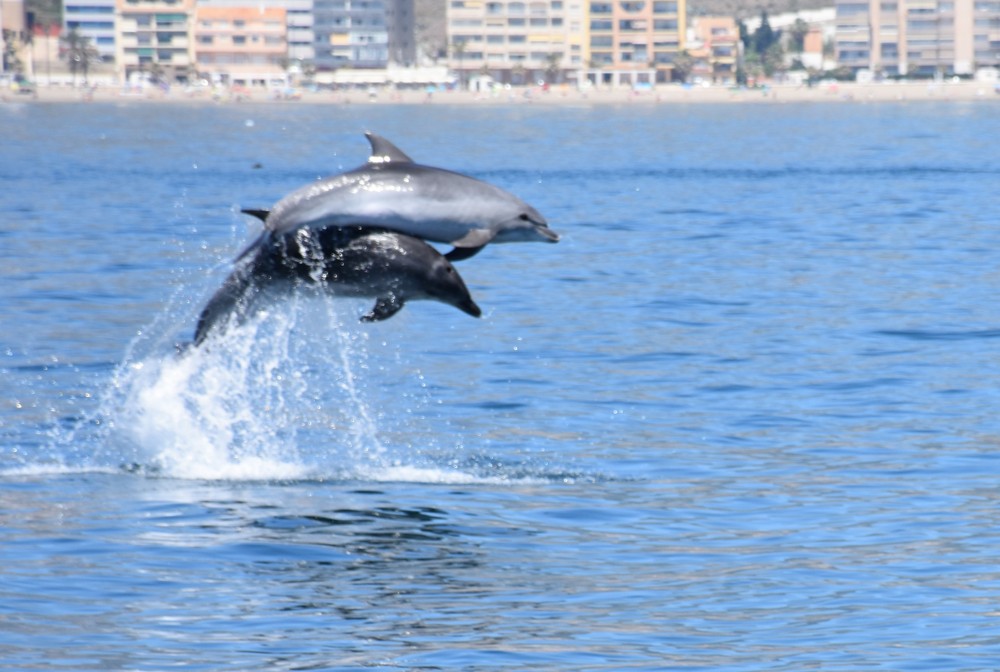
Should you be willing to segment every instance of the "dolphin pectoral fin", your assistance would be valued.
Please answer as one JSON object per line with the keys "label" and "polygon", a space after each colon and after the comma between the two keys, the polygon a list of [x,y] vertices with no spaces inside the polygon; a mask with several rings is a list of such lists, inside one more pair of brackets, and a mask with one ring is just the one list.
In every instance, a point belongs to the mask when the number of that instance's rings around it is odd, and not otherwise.
{"label": "dolphin pectoral fin", "polygon": [[267,218],[271,212],[266,209],[241,209],[241,213],[250,215],[258,219],[263,222],[266,222]]}
{"label": "dolphin pectoral fin", "polygon": [[386,320],[391,317],[403,308],[403,302],[399,301],[394,296],[378,298],[371,312],[361,317],[361,322],[373,322]]}
{"label": "dolphin pectoral fin", "polygon": [[370,132],[366,132],[365,135],[371,145],[372,151],[368,161],[371,164],[384,164],[392,162],[397,163],[414,163],[410,157],[388,140]]}
{"label": "dolphin pectoral fin", "polygon": [[494,239],[496,233],[488,229],[480,228],[470,230],[466,235],[450,243],[457,248],[481,248]]}
{"label": "dolphin pectoral fin", "polygon": [[484,246],[480,246],[476,247],[455,247],[443,256],[451,262],[459,261],[473,257],[481,251]]}

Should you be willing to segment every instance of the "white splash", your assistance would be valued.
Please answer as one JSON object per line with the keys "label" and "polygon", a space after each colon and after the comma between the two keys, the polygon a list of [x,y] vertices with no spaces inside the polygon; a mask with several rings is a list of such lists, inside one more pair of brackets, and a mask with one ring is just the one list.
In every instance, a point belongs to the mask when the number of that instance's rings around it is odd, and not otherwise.
{"label": "white splash", "polygon": [[[440,446],[423,413],[433,407],[421,372],[405,365],[397,347],[371,335],[378,332],[356,319],[363,311],[357,302],[294,292],[244,324],[210,336],[201,346],[164,354],[168,342],[134,342],[102,403],[103,443],[110,462],[124,463],[128,469],[162,477],[203,480],[252,480],[272,481],[319,480],[491,485],[535,482],[535,478],[498,469],[463,468],[463,446]],[[159,348],[160,354],[140,353]]]}
{"label": "white splash", "polygon": [[141,461],[165,476],[198,479],[296,479],[308,476],[308,468],[298,456],[287,406],[300,393],[294,370],[287,366],[288,335],[295,321],[283,321],[281,332],[259,340],[263,324],[260,319],[223,335],[201,348],[192,348],[182,354],[148,358],[125,365],[118,379],[120,407],[112,411],[117,430],[135,446]]}

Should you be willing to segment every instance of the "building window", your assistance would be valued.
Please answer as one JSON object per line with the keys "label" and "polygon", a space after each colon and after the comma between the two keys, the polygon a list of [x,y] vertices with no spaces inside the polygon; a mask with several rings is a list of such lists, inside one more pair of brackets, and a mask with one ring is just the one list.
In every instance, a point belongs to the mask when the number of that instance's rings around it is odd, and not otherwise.
{"label": "building window", "polygon": [[[647,21],[643,20],[619,20],[619,30],[626,31],[645,31],[647,27]],[[672,23],[676,26],[676,22]]]}

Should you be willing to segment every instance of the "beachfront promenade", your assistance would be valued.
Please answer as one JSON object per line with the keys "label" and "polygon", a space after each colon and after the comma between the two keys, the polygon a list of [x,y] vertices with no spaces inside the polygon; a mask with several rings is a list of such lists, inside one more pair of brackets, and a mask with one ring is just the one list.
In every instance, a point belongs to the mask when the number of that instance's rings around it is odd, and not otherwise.
{"label": "beachfront promenade", "polygon": [[625,88],[592,88],[583,90],[557,86],[545,91],[537,87],[498,89],[491,92],[439,91],[429,94],[423,90],[361,89],[330,91],[297,90],[288,98],[262,90],[235,92],[190,91],[177,86],[170,89],[125,90],[106,86],[93,88],[43,85],[31,94],[3,91],[3,102],[117,102],[195,104],[236,104],[244,102],[350,104],[452,104],[473,105],[650,104],[728,103],[790,103],[797,102],[856,103],[896,101],[980,101],[1000,102],[1000,93],[992,83],[966,81],[946,82],[882,83],[823,83],[815,86],[777,85],[755,89],[670,85],[661,85],[649,90],[635,91]]}

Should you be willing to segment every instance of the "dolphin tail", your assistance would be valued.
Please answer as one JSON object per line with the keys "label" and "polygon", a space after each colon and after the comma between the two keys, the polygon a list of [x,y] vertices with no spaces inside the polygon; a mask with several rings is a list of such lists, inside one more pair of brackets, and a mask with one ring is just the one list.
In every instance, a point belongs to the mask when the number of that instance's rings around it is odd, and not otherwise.
{"label": "dolphin tail", "polygon": [[199,316],[194,336],[194,346],[200,345],[212,331],[220,327],[225,327],[227,322],[234,320],[238,324],[246,318],[258,290],[255,282],[252,263],[241,263],[215,293],[206,305]]}

